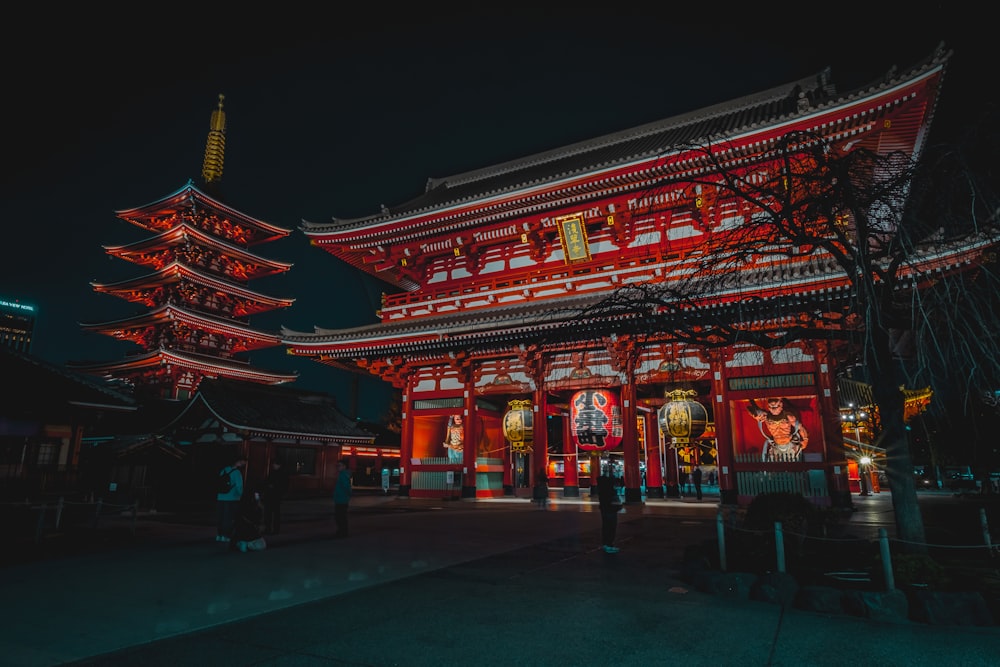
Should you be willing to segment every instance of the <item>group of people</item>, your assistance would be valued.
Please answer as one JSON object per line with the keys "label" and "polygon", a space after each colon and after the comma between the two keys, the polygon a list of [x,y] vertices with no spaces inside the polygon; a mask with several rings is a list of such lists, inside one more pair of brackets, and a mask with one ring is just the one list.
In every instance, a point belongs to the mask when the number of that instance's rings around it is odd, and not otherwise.
{"label": "group of people", "polygon": [[[701,500],[703,496],[702,487],[704,476],[703,472],[700,466],[696,466],[691,472],[681,471],[679,475],[679,483],[685,493],[690,493],[693,485],[697,500]],[[715,471],[711,471],[708,475],[708,484],[713,485],[716,483]]]}
{"label": "group of people", "polygon": [[[244,493],[245,487],[244,472],[248,463],[246,458],[240,458],[219,472],[219,477],[228,477],[231,483],[229,490],[217,492],[217,532],[216,541],[230,544],[230,549],[244,552],[264,550],[267,546],[264,534],[279,534],[281,527],[281,502],[288,490],[289,477],[281,461],[275,459],[263,485],[263,492]],[[610,554],[620,551],[614,544],[617,530],[617,516],[623,506],[611,475],[601,475],[597,481],[603,551]],[[333,495],[336,530],[333,537],[339,539],[349,537],[349,520],[348,513],[353,487],[348,462],[340,459]],[[542,470],[536,481],[536,499],[545,510],[548,497],[548,477]]]}
{"label": "group of people", "polygon": [[[245,492],[244,472],[248,463],[246,458],[241,457],[220,471],[219,478],[228,478],[230,484],[227,491],[220,490],[217,494],[217,542],[230,544],[230,549],[243,552],[264,550],[267,546],[264,536],[280,534],[281,529],[281,505],[289,487],[289,474],[280,460],[274,460],[260,491]],[[334,514],[336,525],[335,538],[345,538],[349,535],[348,520],[348,511],[352,490],[350,470],[346,459],[338,462],[339,471],[334,491]]]}

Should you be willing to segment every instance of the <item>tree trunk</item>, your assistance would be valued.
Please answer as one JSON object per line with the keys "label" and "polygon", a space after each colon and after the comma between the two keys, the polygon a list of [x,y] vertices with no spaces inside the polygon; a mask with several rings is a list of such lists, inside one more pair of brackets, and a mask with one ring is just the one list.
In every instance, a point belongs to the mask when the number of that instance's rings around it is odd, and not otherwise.
{"label": "tree trunk", "polygon": [[904,398],[899,386],[894,381],[894,373],[875,373],[872,384],[875,401],[879,407],[883,429],[882,440],[886,453],[886,472],[892,497],[897,539],[902,542],[902,550],[907,553],[926,553],[927,547],[923,520],[917,497],[912,460],[904,420]]}

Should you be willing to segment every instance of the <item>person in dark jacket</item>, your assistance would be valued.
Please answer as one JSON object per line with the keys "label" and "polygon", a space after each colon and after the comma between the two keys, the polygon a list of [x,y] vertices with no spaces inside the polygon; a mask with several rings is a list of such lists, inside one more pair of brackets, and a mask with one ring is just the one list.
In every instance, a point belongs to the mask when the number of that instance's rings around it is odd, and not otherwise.
{"label": "person in dark jacket", "polygon": [[547,509],[547,506],[549,497],[548,476],[545,468],[540,468],[537,474],[533,491],[533,500],[539,504],[539,509],[543,510]]}
{"label": "person in dark jacket", "polygon": [[700,466],[696,466],[692,473],[692,478],[695,490],[697,500],[702,500],[702,479],[703,473]]}
{"label": "person in dark jacket", "polygon": [[280,534],[281,520],[281,503],[289,488],[289,474],[280,460],[275,459],[272,463],[271,469],[265,481],[262,494],[264,534]]}
{"label": "person in dark jacket", "polygon": [[348,515],[349,504],[352,493],[352,481],[347,459],[343,459],[338,462],[339,470],[334,490],[334,514],[336,526],[335,538],[345,538],[349,536]]}
{"label": "person in dark jacket", "polygon": [[224,493],[220,492],[216,494],[217,502],[217,532],[216,541],[225,543],[230,541],[230,537],[233,530],[235,516],[238,511],[240,501],[243,495],[244,480],[243,473],[247,465],[247,459],[241,456],[233,464],[222,469],[219,473],[220,477],[226,476],[231,482],[231,489]]}
{"label": "person in dark jacket", "polygon": [[608,475],[602,474],[597,481],[598,496],[602,531],[602,548],[607,553],[612,554],[620,551],[614,544],[617,528],[618,513],[622,506],[619,501],[619,497],[612,478]]}
{"label": "person in dark jacket", "polygon": [[239,506],[234,521],[234,527],[230,544],[230,550],[238,550],[242,552],[262,550],[267,547],[260,530],[260,526],[262,518],[262,508],[257,494],[245,493],[239,502]]}

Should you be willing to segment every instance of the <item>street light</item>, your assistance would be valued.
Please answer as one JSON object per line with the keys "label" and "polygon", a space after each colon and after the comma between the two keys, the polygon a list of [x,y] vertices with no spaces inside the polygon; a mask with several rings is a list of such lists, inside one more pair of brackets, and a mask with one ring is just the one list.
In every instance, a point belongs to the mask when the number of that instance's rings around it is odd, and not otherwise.
{"label": "street light", "polygon": [[[842,420],[852,423],[855,433],[855,444],[860,454],[862,445],[860,437],[860,423],[868,417],[867,413],[862,410],[857,410],[854,403],[849,403],[847,413],[841,415]],[[868,470],[872,460],[868,455],[862,454],[859,457],[859,468],[860,496],[867,496],[871,495],[870,487],[871,481]]]}
{"label": "street light", "polygon": [[861,468],[861,474],[860,479],[861,485],[861,491],[860,495],[865,496],[871,495],[870,488],[870,479],[869,466],[872,460],[869,456],[864,455],[860,457],[859,461]]}

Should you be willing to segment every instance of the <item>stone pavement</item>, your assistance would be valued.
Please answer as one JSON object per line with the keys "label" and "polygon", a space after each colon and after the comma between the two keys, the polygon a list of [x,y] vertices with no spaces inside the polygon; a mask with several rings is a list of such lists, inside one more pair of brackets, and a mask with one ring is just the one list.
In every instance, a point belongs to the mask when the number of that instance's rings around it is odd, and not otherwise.
{"label": "stone pavement", "polygon": [[957,627],[878,622],[856,617],[821,614],[697,592],[678,578],[677,565],[685,548],[713,536],[718,501],[656,500],[628,506],[620,518],[617,555],[599,550],[599,516],[591,499],[554,499],[545,512],[523,499],[432,501],[360,494],[352,505],[352,536],[345,540],[330,540],[332,504],[325,499],[286,502],[283,534],[271,538],[266,552],[241,554],[215,542],[210,520],[181,523],[140,516],[133,544],[110,550],[3,567],[5,620],[0,626],[0,654],[4,665],[400,665],[652,665],[678,661],[688,665],[919,665],[930,664],[993,665],[1000,650],[1000,630],[995,627]]}

